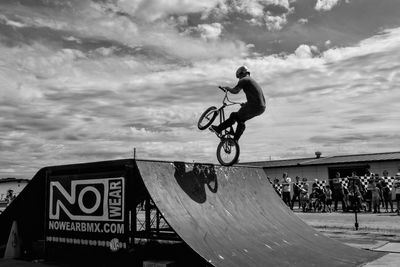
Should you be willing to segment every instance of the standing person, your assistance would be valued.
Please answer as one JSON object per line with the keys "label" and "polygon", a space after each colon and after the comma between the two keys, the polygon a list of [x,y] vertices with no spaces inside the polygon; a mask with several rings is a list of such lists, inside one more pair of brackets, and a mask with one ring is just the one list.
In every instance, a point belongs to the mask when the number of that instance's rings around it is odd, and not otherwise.
{"label": "standing person", "polygon": [[289,178],[287,172],[285,172],[283,173],[282,182],[282,198],[284,202],[289,206],[287,207],[291,207],[291,194],[290,196],[291,190],[290,186],[291,180],[290,176]]}
{"label": "standing person", "polygon": [[332,212],[332,190],[330,189],[330,185],[326,185],[325,192],[326,196],[326,200],[327,210],[330,212]]}
{"label": "standing person", "polygon": [[365,210],[365,208],[363,208],[363,199],[362,194],[360,190],[359,185],[355,185],[354,190],[354,197],[355,207],[354,207],[358,212],[363,209]]}
{"label": "standing person", "polygon": [[349,192],[348,187],[343,187],[343,202],[341,202],[345,204],[342,204],[342,208],[344,206],[347,208],[343,208],[343,212],[345,212],[349,211],[350,206],[349,199]]}
{"label": "standing person", "polygon": [[377,184],[373,183],[371,189],[372,199],[373,213],[380,213],[380,194],[381,196],[380,189],[375,185]]}
{"label": "standing person", "polygon": [[386,214],[388,212],[388,208],[390,204],[391,212],[393,212],[393,208],[392,193],[390,188],[388,184],[384,181],[380,184],[382,184],[382,193],[385,210]]}
{"label": "standing person", "polygon": [[387,184],[391,178],[389,176],[389,172],[386,170],[384,170],[382,174],[382,178],[384,182],[385,181]]}
{"label": "standing person", "polygon": [[232,88],[227,86],[222,88],[228,91],[233,94],[236,94],[243,90],[246,96],[247,102],[236,112],[232,112],[227,120],[217,126],[212,125],[209,129],[219,135],[223,130],[231,126],[235,123],[237,123],[237,127],[234,136],[234,138],[237,142],[241,136],[246,128],[245,123],[248,120],[254,117],[261,115],[265,111],[266,107],[266,103],[261,86],[253,79],[250,77],[250,73],[249,69],[245,66],[240,66],[236,72],[236,76],[239,80],[236,86]]}
{"label": "standing person", "polygon": [[325,191],[323,187],[318,186],[318,184],[316,184],[316,189],[315,187],[318,196],[319,206],[319,210],[320,212],[322,208],[322,212],[326,212],[326,195]]}
{"label": "standing person", "polygon": [[374,187],[374,183],[375,183],[374,179],[370,178],[368,180],[367,191],[366,189],[365,199],[367,206],[367,208],[368,212],[372,212],[372,191]]}
{"label": "standing person", "polygon": [[299,204],[299,209],[301,208],[300,197],[300,188],[301,186],[299,181],[301,177],[297,176],[295,178],[295,183],[293,183],[293,194],[291,202],[291,209],[293,210],[295,200],[297,200]]}
{"label": "standing person", "polygon": [[308,195],[309,186],[308,188],[307,178],[304,177],[302,180],[302,184],[300,190],[300,199],[301,203],[302,211],[305,212],[308,210],[309,194]]}
{"label": "standing person", "polygon": [[333,180],[332,186],[332,196],[334,204],[334,211],[337,211],[338,209],[338,202],[341,201],[342,205],[342,210],[345,211],[347,210],[347,206],[345,201],[344,200],[344,191],[343,186],[341,182],[340,173],[338,172],[337,171],[336,176]]}
{"label": "standing person", "polygon": [[309,206],[309,210],[313,210],[315,213],[318,207],[319,209],[320,204],[318,198],[318,194],[316,189],[317,187],[315,183],[315,185],[313,184],[312,188],[312,192],[309,196],[309,201],[310,205]]}
{"label": "standing person", "polygon": [[383,194],[382,185],[383,179],[378,175],[380,174],[376,173],[374,175],[376,187],[379,189],[380,195],[380,205],[382,205],[382,209],[384,207]]}
{"label": "standing person", "polygon": [[337,204],[339,196],[338,190],[340,181],[340,174],[341,173],[337,172],[335,178],[334,177],[330,183],[332,187],[331,186],[332,194],[332,198],[334,205],[333,211],[337,211]]}
{"label": "standing person", "polygon": [[[392,206],[390,207],[393,207],[392,192],[391,188],[390,188],[388,183],[391,178],[389,176],[389,172],[386,170],[385,169],[382,173],[382,185],[386,184],[389,188],[390,193],[389,199],[390,197],[390,201],[388,198],[388,204]],[[384,197],[385,191],[386,190],[387,192],[387,189],[385,189],[385,186],[382,186],[382,194],[383,200],[386,210],[389,208],[386,208],[385,195]],[[393,211],[393,208],[392,209]]]}
{"label": "standing person", "polygon": [[352,172],[352,175],[348,180],[347,194],[344,195],[347,195],[347,199],[346,199],[348,206],[348,210],[352,209],[354,212],[355,208],[355,195],[356,177],[355,172]]}
{"label": "standing person", "polygon": [[394,184],[393,182],[393,187],[395,191],[397,206],[397,215],[400,215],[400,172],[398,172],[395,177]]}
{"label": "standing person", "polygon": [[351,206],[353,210],[358,210],[362,208],[362,205],[363,197],[365,194],[365,189],[359,177],[358,177],[356,172],[352,172],[352,176],[349,180],[349,187],[348,185],[349,193],[349,206]]}

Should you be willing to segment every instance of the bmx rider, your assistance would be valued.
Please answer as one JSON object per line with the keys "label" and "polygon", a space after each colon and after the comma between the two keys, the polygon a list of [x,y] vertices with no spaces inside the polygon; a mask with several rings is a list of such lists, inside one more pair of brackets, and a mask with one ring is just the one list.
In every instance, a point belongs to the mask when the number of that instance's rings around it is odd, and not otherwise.
{"label": "bmx rider", "polygon": [[249,69],[245,66],[240,66],[236,72],[236,76],[239,80],[236,86],[232,88],[230,87],[221,87],[233,94],[236,94],[243,90],[246,96],[247,102],[236,112],[232,112],[227,120],[217,126],[214,125],[210,126],[210,130],[218,134],[219,134],[225,129],[231,126],[236,122],[237,126],[234,137],[237,142],[246,128],[245,122],[253,117],[261,115],[266,109],[266,105],[265,100],[262,89],[256,81],[250,77],[250,73]]}

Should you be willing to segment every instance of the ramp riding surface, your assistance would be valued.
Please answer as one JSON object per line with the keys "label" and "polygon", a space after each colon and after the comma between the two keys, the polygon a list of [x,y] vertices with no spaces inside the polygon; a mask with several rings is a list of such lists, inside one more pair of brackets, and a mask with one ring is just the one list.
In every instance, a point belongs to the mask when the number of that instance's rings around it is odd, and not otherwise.
{"label": "ramp riding surface", "polygon": [[249,167],[232,167],[228,168],[210,165],[146,161],[136,161],[139,172],[154,202],[169,224],[184,241],[201,256],[214,266],[228,266],[232,267],[259,266],[359,266],[383,255],[372,252],[356,249],[326,237],[307,225],[292,212],[282,201],[271,186],[262,169]]}

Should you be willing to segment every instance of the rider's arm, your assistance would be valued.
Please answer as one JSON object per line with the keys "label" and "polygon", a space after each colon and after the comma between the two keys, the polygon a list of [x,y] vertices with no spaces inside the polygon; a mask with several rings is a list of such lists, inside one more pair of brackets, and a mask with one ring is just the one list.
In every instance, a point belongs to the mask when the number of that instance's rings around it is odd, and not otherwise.
{"label": "rider's arm", "polygon": [[230,87],[224,87],[224,89],[225,89],[230,92],[230,93],[235,94],[239,93],[242,89],[241,86],[240,88],[238,83],[236,86],[232,88]]}

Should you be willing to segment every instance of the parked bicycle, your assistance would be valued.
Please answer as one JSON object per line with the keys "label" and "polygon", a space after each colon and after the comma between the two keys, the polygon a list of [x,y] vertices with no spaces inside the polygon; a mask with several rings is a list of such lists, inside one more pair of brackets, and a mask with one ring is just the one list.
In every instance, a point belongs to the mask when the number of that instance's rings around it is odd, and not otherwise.
{"label": "parked bicycle", "polygon": [[[217,148],[216,154],[218,160],[221,165],[228,166],[235,164],[238,160],[240,152],[240,148],[237,142],[234,138],[235,131],[232,126],[231,126],[219,133],[216,137],[220,138],[220,142]],[[205,110],[200,117],[198,123],[198,127],[200,130],[204,130],[210,127],[215,120],[219,114],[220,122],[221,123],[225,121],[225,114],[224,109],[229,106],[237,105],[241,105],[244,103],[235,102],[230,100],[228,96],[228,91],[220,86],[219,87],[225,94],[222,102],[222,106],[218,108],[214,106],[212,106]]]}

